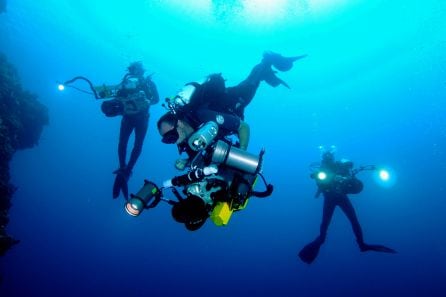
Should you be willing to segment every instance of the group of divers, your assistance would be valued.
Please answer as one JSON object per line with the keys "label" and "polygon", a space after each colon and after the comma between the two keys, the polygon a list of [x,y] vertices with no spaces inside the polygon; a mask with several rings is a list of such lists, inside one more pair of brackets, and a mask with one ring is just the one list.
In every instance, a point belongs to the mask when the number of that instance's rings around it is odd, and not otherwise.
{"label": "group of divers", "polygon": [[[233,213],[244,209],[251,197],[262,198],[270,196],[273,191],[273,186],[267,182],[262,173],[264,149],[258,155],[247,151],[250,134],[250,127],[245,120],[244,111],[253,98],[262,81],[273,87],[281,85],[289,88],[288,84],[276,75],[277,71],[288,71],[293,67],[294,62],[307,56],[286,57],[274,52],[268,51],[263,54],[261,62],[254,66],[247,78],[235,86],[227,87],[221,74],[212,74],[200,81],[187,83],[175,97],[166,98],[163,106],[168,110],[156,123],[163,143],[177,145],[180,156],[175,163],[175,168],[184,173],[165,181],[161,187],[146,179],[142,188],[135,194],[129,194],[127,183],[140,154],[148,127],[150,106],[159,103],[159,97],[157,89],[150,75],[146,75],[142,62],[133,62],[127,67],[127,71],[119,84],[96,86],[83,76],[75,77],[59,85],[60,91],[69,86],[85,92],[72,84],[78,80],[86,81],[96,99],[103,99],[101,106],[102,112],[108,117],[122,116],[118,147],[119,167],[114,173],[113,198],[117,198],[122,193],[126,201],[125,208],[128,214],[138,217],[144,209],[154,208],[162,201],[172,206],[171,210],[173,218],[191,231],[198,230],[209,219],[218,226],[227,225]],[[336,206],[340,208],[350,221],[360,251],[374,251],[392,253],[397,251],[382,245],[368,244],[364,242],[362,230],[348,195],[361,193],[364,184],[357,178],[357,174],[364,170],[376,170],[375,166],[371,165],[354,168],[353,162],[343,159],[335,161],[335,151],[332,147],[321,151],[321,162],[313,163],[311,177],[315,180],[317,187],[316,197],[322,194],[324,200],[322,221],[319,235],[299,252],[300,259],[306,263],[312,263],[316,258],[320,248],[326,239],[327,230]],[[127,145],[132,132],[134,132],[134,146],[127,162]],[[263,180],[264,191],[254,190],[257,179]],[[172,199],[164,197],[166,191],[171,192]]]}

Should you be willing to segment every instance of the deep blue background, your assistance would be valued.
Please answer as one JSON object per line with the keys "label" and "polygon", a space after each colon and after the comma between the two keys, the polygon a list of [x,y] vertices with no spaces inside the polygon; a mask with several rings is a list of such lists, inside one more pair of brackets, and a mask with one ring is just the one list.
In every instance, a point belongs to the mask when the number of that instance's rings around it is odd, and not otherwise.
{"label": "deep blue background", "polygon": [[[440,0],[350,1],[277,0],[265,8],[267,1],[146,0],[92,1],[21,0],[9,1],[7,14],[0,14],[0,49],[18,69],[24,88],[36,93],[49,110],[51,123],[45,129],[38,147],[17,153],[11,163],[12,181],[19,188],[13,199],[8,232],[22,241],[2,258],[0,296],[342,296],[444,296],[446,287],[445,185],[446,152],[446,3]],[[251,200],[247,209],[234,215],[227,227],[219,228],[209,222],[198,232],[189,232],[171,219],[169,207],[163,204],[137,218],[129,217],[123,209],[123,201],[111,199],[112,171],[117,168],[118,118],[105,118],[92,97],[71,89],[58,93],[56,83],[80,74],[97,83],[118,83],[130,61],[142,60],[158,87],[161,98],[174,95],[183,84],[214,72],[223,72],[229,86],[238,83],[260,59],[264,50],[273,50],[286,55],[309,54],[290,71],[278,74],[292,86],[291,90],[262,85],[245,115],[252,128],[250,151],[257,152],[266,147],[264,173],[275,186],[274,196],[266,200]],[[319,159],[320,144],[338,146],[338,156],[350,158],[358,165],[373,164],[389,166],[396,174],[393,187],[379,186],[370,172],[361,174],[366,190],[352,199],[368,242],[386,244],[398,250],[398,255],[359,252],[348,222],[339,210],[335,213],[327,241],[315,263],[308,267],[297,258],[298,249],[317,235],[323,201],[312,198],[316,187],[308,176],[308,164]],[[159,183],[174,175],[175,148],[161,143],[154,123],[165,110],[158,105],[151,109],[150,125],[144,149],[129,184],[134,193],[145,177]]]}

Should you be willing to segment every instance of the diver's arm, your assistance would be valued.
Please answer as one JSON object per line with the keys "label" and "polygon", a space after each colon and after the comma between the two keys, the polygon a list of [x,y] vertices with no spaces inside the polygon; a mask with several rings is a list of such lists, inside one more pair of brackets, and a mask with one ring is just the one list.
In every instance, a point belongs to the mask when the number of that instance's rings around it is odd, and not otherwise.
{"label": "diver's arm", "polygon": [[146,85],[148,90],[148,94],[147,95],[151,105],[153,105],[159,102],[159,94],[157,90],[157,88],[154,82],[149,77],[147,78],[146,79]]}
{"label": "diver's arm", "polygon": [[248,150],[247,149],[249,143],[250,133],[250,129],[249,125],[245,122],[244,121],[240,121],[240,125],[238,131],[238,135],[239,139],[240,149],[244,150]]}

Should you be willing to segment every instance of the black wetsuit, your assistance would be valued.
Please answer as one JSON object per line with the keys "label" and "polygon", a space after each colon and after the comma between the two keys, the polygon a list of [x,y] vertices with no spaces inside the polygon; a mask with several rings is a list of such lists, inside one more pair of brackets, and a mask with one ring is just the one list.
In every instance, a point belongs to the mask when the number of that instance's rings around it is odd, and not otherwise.
{"label": "black wetsuit", "polygon": [[320,240],[325,241],[326,236],[328,228],[332,218],[334,211],[337,206],[342,210],[349,220],[358,243],[363,243],[363,235],[361,227],[357,218],[356,213],[347,195],[342,193],[328,192],[323,192],[324,200],[322,219],[320,227]]}
{"label": "black wetsuit", "polygon": [[[114,172],[116,175],[113,187],[113,198],[117,198],[121,191],[125,198],[128,199],[128,191],[127,182],[136,163],[141,153],[146,133],[147,133],[149,117],[149,106],[155,104],[159,101],[159,97],[156,86],[149,77],[145,79],[139,76],[139,83],[138,87],[130,92],[122,88],[118,93],[118,98],[123,102],[124,108],[124,112],[122,117],[120,131],[118,147],[119,169]],[[128,162],[126,162],[127,151],[127,147],[130,136],[133,131],[135,132],[134,145]],[[132,98],[137,98],[142,100],[133,101]],[[127,76],[125,76],[122,85],[124,85],[124,81]]]}
{"label": "black wetsuit", "polygon": [[[131,115],[127,115],[123,116],[121,122],[119,140],[118,149],[118,153],[120,168],[127,167],[131,171],[141,153],[145,137],[148,127],[149,113],[145,112],[140,112],[142,113]],[[133,130],[135,132],[134,143],[131,155],[128,164],[126,164],[126,158],[128,141]]]}
{"label": "black wetsuit", "polygon": [[340,207],[349,220],[356,238],[359,248],[362,252],[369,251],[374,251],[390,253],[397,253],[393,249],[380,245],[365,244],[363,237],[363,232],[352,204],[347,194],[356,194],[362,191],[362,182],[358,180],[352,172],[352,163],[335,162],[332,160],[327,162],[322,161],[320,171],[326,172],[327,178],[323,180],[316,179],[318,187],[317,196],[322,193],[324,200],[322,219],[320,227],[320,233],[318,237],[303,248],[299,253],[301,260],[309,264],[313,262],[317,256],[321,246],[325,241],[327,235],[327,231],[336,207]]}
{"label": "black wetsuit", "polygon": [[212,96],[214,96],[213,100],[207,100],[210,102],[209,109],[229,113],[237,116],[244,120],[244,109],[253,99],[260,84],[265,78],[265,76],[271,72],[271,65],[263,62],[256,65],[251,71],[248,77],[237,85],[232,87],[225,88],[224,92],[213,92]]}
{"label": "black wetsuit", "polygon": [[324,197],[322,220],[320,228],[320,239],[323,243],[326,237],[327,231],[333,215],[334,211],[337,206],[342,210],[349,220],[350,222],[358,244],[363,243],[363,236],[362,229],[357,218],[356,213],[350,200],[347,195],[351,189],[350,185],[354,184],[357,188],[358,183],[361,190],[362,190],[362,183],[351,174],[351,170],[350,163],[346,164],[339,162],[335,162],[331,164],[322,164],[320,170],[329,172],[330,176],[330,180],[321,182],[318,183],[318,190]]}
{"label": "black wetsuit", "polygon": [[[150,117],[149,110],[148,108],[146,109],[134,114],[126,114],[122,115],[118,148],[118,153],[120,168],[126,168],[130,173],[141,153],[146,133],[147,133],[149,117]],[[155,84],[149,79],[145,79],[143,83],[147,84],[142,88],[151,105],[156,104],[159,100],[159,96]],[[126,156],[128,141],[130,136],[133,131],[135,132],[134,144],[129,161],[126,164]]]}

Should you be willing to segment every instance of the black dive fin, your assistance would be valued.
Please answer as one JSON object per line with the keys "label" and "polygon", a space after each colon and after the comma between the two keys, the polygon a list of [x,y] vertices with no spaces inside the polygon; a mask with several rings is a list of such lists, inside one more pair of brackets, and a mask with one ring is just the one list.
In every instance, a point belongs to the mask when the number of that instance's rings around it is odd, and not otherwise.
{"label": "black dive fin", "polygon": [[308,55],[299,55],[301,56],[289,57],[282,57],[273,62],[273,64],[272,65],[278,70],[283,72],[286,71],[290,70],[292,67],[294,62],[307,56]]}
{"label": "black dive fin", "polygon": [[121,190],[123,195],[126,200],[128,200],[128,186],[127,179],[125,178],[123,178],[123,182],[121,184]]}
{"label": "black dive fin", "polygon": [[280,85],[281,84],[288,88],[290,88],[290,86],[284,81],[275,75],[276,72],[270,69],[267,69],[264,74],[264,76],[263,78],[266,83],[273,87],[276,87]]}
{"label": "black dive fin", "polygon": [[125,181],[121,174],[117,174],[114,181],[113,188],[113,199],[115,199],[119,197],[123,181],[124,183]]}
{"label": "black dive fin", "polygon": [[397,251],[388,247],[382,245],[370,244],[361,244],[360,247],[361,252],[374,251],[378,252],[391,253],[397,253]]}
{"label": "black dive fin", "polygon": [[323,242],[319,239],[317,239],[308,244],[299,252],[299,256],[302,261],[308,264],[311,264],[316,258],[318,256],[319,250]]}
{"label": "black dive fin", "polygon": [[285,57],[277,53],[269,51],[268,51],[264,53],[263,57],[263,61],[268,64],[272,65],[276,69],[283,72],[289,70],[293,67],[293,63],[298,60],[306,57],[307,55],[306,54],[292,57]]}

